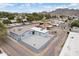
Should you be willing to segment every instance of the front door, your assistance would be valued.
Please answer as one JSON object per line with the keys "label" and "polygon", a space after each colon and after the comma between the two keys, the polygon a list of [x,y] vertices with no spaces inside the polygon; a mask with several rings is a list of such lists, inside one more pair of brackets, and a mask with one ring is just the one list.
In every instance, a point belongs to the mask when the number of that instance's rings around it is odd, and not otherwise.
{"label": "front door", "polygon": [[32,31],[32,35],[36,34],[35,33],[35,31]]}

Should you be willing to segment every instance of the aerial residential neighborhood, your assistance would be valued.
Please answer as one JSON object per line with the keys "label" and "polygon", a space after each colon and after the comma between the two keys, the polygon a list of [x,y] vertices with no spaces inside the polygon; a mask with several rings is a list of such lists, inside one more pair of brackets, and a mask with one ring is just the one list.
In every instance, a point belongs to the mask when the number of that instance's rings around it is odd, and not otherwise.
{"label": "aerial residential neighborhood", "polygon": [[[79,6],[79,4],[73,5],[71,3],[45,3],[41,4],[37,3],[13,3],[9,4],[4,3],[0,4],[6,7],[4,8],[0,8],[0,56],[79,56],[79,45],[78,47],[79,43],[78,43],[79,41],[79,9],[75,6]],[[64,6],[63,5],[65,6],[62,8],[55,8],[59,6]],[[63,8],[66,6],[68,8]],[[70,6],[72,5],[72,7]],[[46,7],[47,6],[49,7]],[[23,9],[20,9],[21,8]]]}

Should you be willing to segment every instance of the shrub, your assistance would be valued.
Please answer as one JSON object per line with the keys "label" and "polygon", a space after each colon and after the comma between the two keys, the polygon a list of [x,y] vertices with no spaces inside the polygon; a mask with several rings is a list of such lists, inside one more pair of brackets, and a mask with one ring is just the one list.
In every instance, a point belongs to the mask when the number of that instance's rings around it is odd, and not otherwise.
{"label": "shrub", "polygon": [[71,27],[76,26],[74,27],[79,27],[79,20],[76,20],[71,23]]}

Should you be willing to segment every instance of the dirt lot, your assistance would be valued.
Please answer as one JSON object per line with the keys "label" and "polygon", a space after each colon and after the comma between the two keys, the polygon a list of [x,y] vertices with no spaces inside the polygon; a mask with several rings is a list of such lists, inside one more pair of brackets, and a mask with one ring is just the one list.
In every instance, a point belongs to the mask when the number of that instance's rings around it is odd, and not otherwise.
{"label": "dirt lot", "polygon": [[55,34],[57,37],[53,40],[52,40],[48,46],[43,50],[38,53],[36,53],[30,49],[26,47],[25,47],[17,42],[13,40],[9,39],[5,39],[3,42],[2,40],[3,44],[2,43],[1,47],[8,55],[15,56],[39,56],[37,55],[42,56],[58,56],[61,50],[63,45],[66,40],[68,35],[66,30],[59,28],[53,28],[52,27],[51,32],[52,30],[57,32],[52,34]]}

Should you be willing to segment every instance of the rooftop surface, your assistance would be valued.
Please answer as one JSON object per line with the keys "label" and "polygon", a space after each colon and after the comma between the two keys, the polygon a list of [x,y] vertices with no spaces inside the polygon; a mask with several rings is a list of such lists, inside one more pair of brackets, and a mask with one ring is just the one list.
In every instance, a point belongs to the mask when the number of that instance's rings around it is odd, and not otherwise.
{"label": "rooftop surface", "polygon": [[79,32],[79,28],[77,27],[73,27],[71,30],[74,32]]}
{"label": "rooftop surface", "polygon": [[9,30],[12,32],[16,34],[20,35],[29,30],[33,30],[44,33],[48,32],[48,30],[36,27],[32,26],[25,26],[21,27],[15,27]]}
{"label": "rooftop surface", "polygon": [[12,32],[16,34],[20,35],[26,31],[27,31],[31,28],[33,27],[29,25],[30,26],[25,26],[21,27],[23,26],[19,27],[15,27],[9,30]]}
{"label": "rooftop surface", "polygon": [[22,41],[31,46],[37,49],[39,49],[43,46],[49,41],[50,41],[53,36],[54,38],[54,35],[50,36],[46,37],[48,36],[45,37],[37,35],[33,35],[27,38],[23,39],[22,40]]}
{"label": "rooftop surface", "polygon": [[79,56],[79,33],[74,32],[70,32],[69,37],[68,35],[67,41],[66,41],[64,46],[60,54],[60,56]]}
{"label": "rooftop surface", "polygon": [[44,33],[48,32],[48,30],[36,27],[32,27],[34,28],[30,28],[33,30]]}

